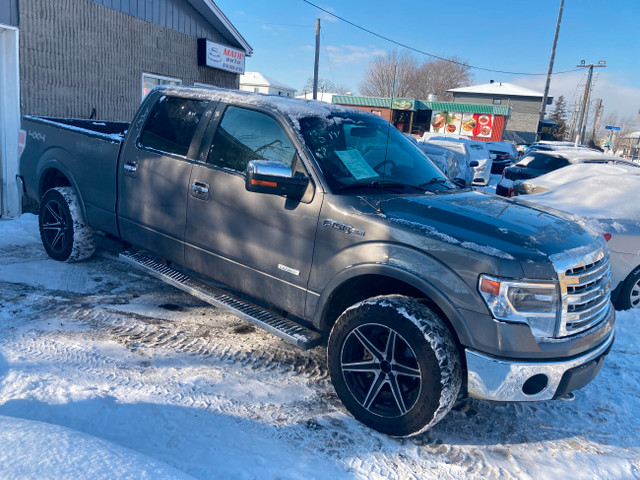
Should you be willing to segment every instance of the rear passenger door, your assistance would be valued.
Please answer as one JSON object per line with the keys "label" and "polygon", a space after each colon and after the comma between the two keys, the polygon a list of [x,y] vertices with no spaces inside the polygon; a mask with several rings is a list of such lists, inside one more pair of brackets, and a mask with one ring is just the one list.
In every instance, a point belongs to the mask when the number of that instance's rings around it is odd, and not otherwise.
{"label": "rear passenger door", "polygon": [[123,239],[131,243],[148,249],[165,259],[184,264],[184,236],[189,182],[193,160],[208,120],[200,122],[211,109],[209,101],[157,94],[159,97],[133,145],[127,145],[119,164],[118,185],[118,208],[120,233]]}

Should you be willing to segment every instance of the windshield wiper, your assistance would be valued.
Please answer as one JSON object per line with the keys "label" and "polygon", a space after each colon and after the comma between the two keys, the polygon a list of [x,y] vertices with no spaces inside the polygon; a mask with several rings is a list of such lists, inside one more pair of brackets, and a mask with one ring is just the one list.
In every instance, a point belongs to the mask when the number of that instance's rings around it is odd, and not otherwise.
{"label": "windshield wiper", "polygon": [[413,185],[395,182],[383,181],[372,181],[370,182],[358,182],[340,186],[338,189],[341,192],[352,190],[363,189],[404,189],[408,187],[421,190],[423,189]]}
{"label": "windshield wiper", "polygon": [[433,177],[430,181],[420,184],[416,187],[420,187],[420,188],[434,184],[445,183],[447,182],[447,179],[442,177]]}

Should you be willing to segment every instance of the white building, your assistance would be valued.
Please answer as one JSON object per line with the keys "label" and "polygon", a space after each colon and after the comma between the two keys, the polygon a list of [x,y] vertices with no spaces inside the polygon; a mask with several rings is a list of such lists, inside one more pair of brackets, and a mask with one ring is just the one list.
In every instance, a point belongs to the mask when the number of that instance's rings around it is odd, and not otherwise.
{"label": "white building", "polygon": [[239,87],[240,90],[271,95],[276,95],[286,97],[294,97],[296,89],[286,85],[262,74],[258,72],[244,72],[246,73],[240,76]]}
{"label": "white building", "polygon": [[[328,103],[333,103],[333,97],[336,95],[344,95],[342,94],[326,92],[318,92],[317,96],[317,100]],[[296,98],[311,100],[313,99],[313,92],[304,92],[304,93],[295,97]]]}

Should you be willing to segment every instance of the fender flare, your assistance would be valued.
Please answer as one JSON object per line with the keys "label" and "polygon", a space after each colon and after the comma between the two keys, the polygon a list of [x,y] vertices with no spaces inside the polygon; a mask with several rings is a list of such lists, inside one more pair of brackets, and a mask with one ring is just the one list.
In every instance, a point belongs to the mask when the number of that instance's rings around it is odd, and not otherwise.
{"label": "fender flare", "polygon": [[316,305],[313,324],[320,326],[321,331],[327,329],[326,315],[330,306],[332,295],[346,282],[360,276],[369,275],[386,276],[403,282],[420,291],[440,309],[446,317],[444,321],[451,327],[453,335],[463,344],[470,344],[471,340],[470,332],[462,315],[457,308],[445,294],[435,285],[431,282],[410,271],[394,265],[376,263],[372,264],[367,263],[348,267],[337,274],[325,287]]}
{"label": "fender flare", "polygon": [[36,171],[38,180],[37,187],[38,202],[44,194],[43,188],[44,178],[47,172],[51,170],[58,170],[68,179],[77,196],[83,220],[87,221],[87,217],[83,195],[72,173],[65,165],[64,160],[68,162],[74,162],[73,157],[64,149],[58,147],[54,147],[44,151],[38,162]]}

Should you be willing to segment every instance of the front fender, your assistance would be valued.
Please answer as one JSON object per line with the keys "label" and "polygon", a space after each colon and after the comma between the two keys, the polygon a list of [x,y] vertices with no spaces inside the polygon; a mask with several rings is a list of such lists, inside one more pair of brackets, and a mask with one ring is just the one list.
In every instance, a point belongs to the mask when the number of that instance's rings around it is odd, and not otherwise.
{"label": "front fender", "polygon": [[[424,296],[432,301],[445,315],[459,341],[463,344],[469,344],[471,340],[471,334],[464,318],[460,312],[459,307],[456,303],[466,305],[471,304],[476,308],[487,308],[480,304],[480,297],[473,291],[453,272],[439,265],[437,276],[425,275],[425,271],[417,272],[412,270],[402,263],[402,256],[394,256],[395,264],[385,263],[363,263],[346,267],[333,277],[326,286],[314,305],[308,305],[313,311],[313,323],[325,331],[330,326],[325,324],[333,293],[337,291],[349,281],[361,276],[368,276],[373,275],[393,279],[404,283],[420,291]],[[435,261],[423,255],[425,260],[422,265],[436,266]],[[413,263],[416,259],[416,253],[412,252]]]}

